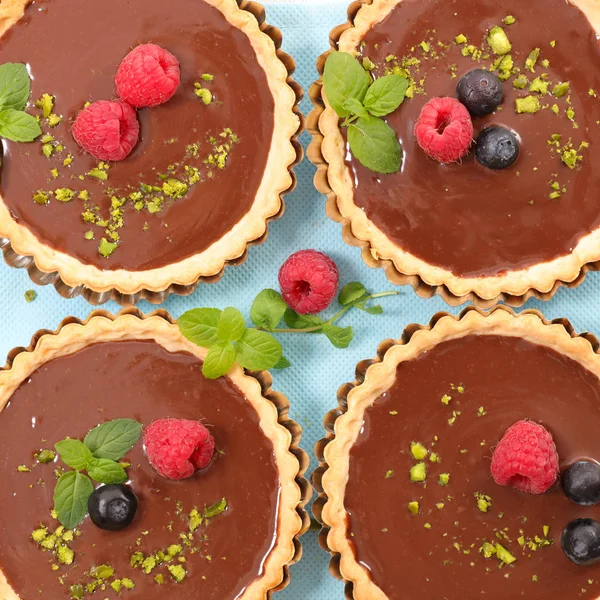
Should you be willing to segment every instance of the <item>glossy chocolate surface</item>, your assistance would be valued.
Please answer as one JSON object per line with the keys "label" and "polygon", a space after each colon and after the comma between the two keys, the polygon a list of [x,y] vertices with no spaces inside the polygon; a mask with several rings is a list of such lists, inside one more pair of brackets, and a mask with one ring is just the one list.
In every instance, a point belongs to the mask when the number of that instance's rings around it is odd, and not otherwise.
{"label": "glossy chocolate surface", "polygon": [[[345,497],[357,559],[369,569],[374,581],[390,599],[401,600],[487,598],[494,600],[522,597],[534,600],[597,598],[600,594],[600,566],[580,567],[570,562],[560,548],[560,535],[567,522],[579,517],[600,518],[600,507],[575,506],[564,495],[558,483],[545,494],[534,497],[494,483],[490,470],[492,451],[508,427],[522,418],[540,422],[552,432],[560,457],[561,469],[580,458],[600,459],[600,380],[578,363],[550,349],[516,338],[481,335],[444,342],[421,356],[398,366],[396,383],[365,414],[363,430],[351,452],[349,485]],[[420,442],[429,447],[435,435],[439,439],[433,448],[442,462],[428,462],[427,484],[410,482],[409,469],[416,463],[410,452],[410,442]],[[485,541],[497,543],[496,533],[504,531],[508,537],[499,541],[518,559],[512,565],[499,568],[500,560],[484,558],[479,549]],[[543,537],[544,525],[549,526],[552,544],[533,551],[520,547],[517,538]],[[475,493],[490,495],[493,504],[487,513],[478,510]],[[420,515],[409,514],[408,502],[420,503]],[[450,473],[449,485],[437,485],[440,473]],[[451,390],[451,385],[464,385],[464,394]],[[454,411],[461,413],[451,427],[448,422]],[[453,399],[446,405],[440,399],[447,393]],[[486,415],[477,416],[481,406]]]}
{"label": "glossy chocolate surface", "polygon": [[[582,237],[600,225],[599,193],[600,173],[594,166],[600,159],[600,98],[589,96],[589,89],[600,90],[600,52],[596,35],[585,15],[564,0],[402,0],[387,18],[366,34],[363,55],[384,66],[388,55],[404,56],[411,52],[422,61],[419,77],[424,75],[426,96],[417,94],[386,119],[395,130],[404,148],[404,162],[400,173],[382,176],[365,169],[353,157],[349,163],[355,183],[354,201],[396,245],[432,265],[443,267],[456,275],[468,277],[494,275],[531,266],[569,253]],[[512,78],[503,83],[504,97],[503,110],[474,121],[475,139],[483,127],[494,123],[514,129],[521,138],[521,154],[514,166],[504,171],[491,171],[476,162],[472,152],[458,164],[442,165],[427,157],[418,146],[412,130],[424,104],[435,96],[456,96],[456,85],[462,75],[483,65],[489,68],[495,56],[479,63],[461,54],[461,46],[454,43],[456,35],[463,34],[471,45],[481,46],[490,27],[502,25],[506,15],[514,15],[517,23],[504,27],[512,45],[513,63],[532,79],[546,72],[551,82],[570,81],[570,99],[578,129],[566,118],[567,101],[548,95],[541,98],[542,105],[560,104],[560,117],[547,108],[533,115],[515,113],[515,99],[531,93],[513,88]],[[547,142],[553,134],[562,134],[565,143],[570,137],[577,148],[582,141],[590,142],[581,167],[571,172],[556,154],[551,155]],[[418,44],[431,39],[431,52],[439,50],[435,42],[451,43],[451,52],[435,60],[422,51]],[[541,51],[535,74],[524,69],[525,59],[537,46]],[[558,199],[550,200],[550,182],[556,180],[568,190]],[[456,65],[456,79],[450,76],[450,66]],[[550,60],[549,68],[541,66],[542,59]]]}
{"label": "glossy chocolate surface", "polygon": [[[55,111],[65,118],[56,129],[43,128],[64,144],[66,151],[49,159],[42,155],[40,141],[22,145],[4,141],[4,154],[0,192],[15,219],[29,228],[43,242],[102,269],[146,270],[177,262],[204,250],[220,238],[250,210],[264,171],[273,130],[273,100],[264,74],[246,35],[229,24],[221,12],[201,0],[103,0],[101,10],[96,3],[77,0],[36,0],[28,7],[25,17],[0,40],[0,62],[27,62],[33,79],[32,100],[47,92],[56,96]],[[101,183],[86,177],[84,181],[70,179],[97,166],[98,160],[82,152],[71,136],[70,125],[85,102],[116,98],[114,77],[121,60],[137,44],[151,42],[165,47],[180,60],[182,79],[175,97],[157,108],[139,110],[142,140],[126,160],[111,165],[108,181]],[[89,190],[91,203],[101,206],[101,214],[107,214],[112,196],[105,191],[108,186],[126,195],[142,183],[162,185],[156,174],[166,173],[168,166],[183,160],[187,145],[200,142],[200,158],[212,152],[207,139],[228,127],[241,139],[229,153],[226,168],[193,187],[184,198],[177,199],[156,215],[127,206],[120,247],[107,259],[98,253],[98,242],[104,231],[82,221],[83,203],[78,199],[66,204],[53,200],[47,206],[35,205],[31,194],[39,189],[50,190],[64,187]],[[205,72],[215,75],[213,82],[204,84],[215,96],[208,107],[194,95],[194,85]],[[69,151],[75,159],[68,169],[61,165]],[[96,241],[85,240],[84,233],[94,228]],[[58,167],[60,176],[51,182],[50,169]],[[203,175],[207,170],[199,159],[190,163],[201,168]],[[85,23],[94,25],[93,35]]]}
{"label": "glossy chocolate surface", "polygon": [[[56,600],[69,597],[68,586],[79,582],[91,567],[104,564],[114,567],[116,578],[130,577],[136,588],[118,595],[109,588],[89,597],[142,599],[175,598],[183,600],[234,600],[263,570],[263,561],[271,549],[276,533],[278,479],[271,442],[262,434],[255,411],[229,379],[207,380],[201,374],[201,363],[189,354],[171,354],[153,342],[128,341],[98,344],[45,364],[18,388],[0,417],[0,480],[0,528],[2,532],[0,567],[20,598],[46,598]],[[51,571],[52,555],[41,551],[29,536],[42,522],[54,529],[59,523],[50,518],[56,464],[38,465],[28,473],[17,472],[17,465],[33,463],[32,454],[68,436],[82,438],[96,424],[119,417],[134,418],[145,424],[164,417],[199,419],[211,427],[218,452],[210,466],[186,480],[174,481],[162,478],[152,468],[144,455],[141,440],[127,456],[131,484],[140,502],[134,522],[121,532],[99,530],[87,517],[81,526],[81,534],[71,546],[75,553],[75,564]],[[177,585],[164,566],[147,575],[129,565],[131,555],[138,550],[147,555],[179,542],[179,533],[188,531],[187,515],[196,506],[200,511],[225,497],[230,508],[195,531],[198,554],[185,553],[187,578]],[[157,585],[153,577],[164,573],[165,585]],[[176,502],[181,502],[184,517],[176,515]],[[62,575],[66,585],[61,585],[57,579]]]}

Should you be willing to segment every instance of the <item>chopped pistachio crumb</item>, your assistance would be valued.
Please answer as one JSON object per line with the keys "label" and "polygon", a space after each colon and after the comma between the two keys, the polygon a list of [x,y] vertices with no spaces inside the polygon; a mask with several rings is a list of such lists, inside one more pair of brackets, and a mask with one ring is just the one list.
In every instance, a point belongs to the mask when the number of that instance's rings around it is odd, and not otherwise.
{"label": "chopped pistachio crumb", "polygon": [[433,452],[432,452],[429,457],[429,460],[434,463],[438,463],[440,462],[440,458],[438,454]]}
{"label": "chopped pistachio crumb", "polygon": [[59,174],[59,173],[58,169],[54,168],[50,170],[50,172],[52,179],[54,179],[58,178]]}
{"label": "chopped pistachio crumb", "polygon": [[214,79],[214,75],[207,73],[205,73],[201,75],[201,79],[204,81],[208,82],[212,82]]}
{"label": "chopped pistachio crumb", "polygon": [[442,486],[448,485],[450,479],[450,475],[447,473],[443,473],[439,475],[439,479],[438,481],[439,485],[444,485]]}
{"label": "chopped pistachio crumb", "polygon": [[50,158],[53,155],[54,151],[54,147],[51,143],[47,143],[42,146],[42,152],[46,158]]}
{"label": "chopped pistachio crumb", "polygon": [[558,105],[557,104],[553,104],[550,108],[550,109],[554,114],[558,115],[560,110]]}
{"label": "chopped pistachio crumb", "polygon": [[531,83],[529,87],[529,91],[537,93],[544,95],[548,92],[548,82],[543,80],[541,77],[536,77]]}
{"label": "chopped pistachio crumb", "polygon": [[512,47],[507,35],[502,27],[496,26],[491,29],[488,36],[488,43],[493,52],[498,55],[508,54],[511,50]]}
{"label": "chopped pistachio crumb", "polygon": [[457,44],[464,44],[467,42],[467,38],[464,34],[460,34],[456,36],[455,40]]}
{"label": "chopped pistachio crumb", "polygon": [[543,528],[543,536],[547,538],[549,534],[550,528],[548,525],[544,525]]}
{"label": "chopped pistachio crumb", "polygon": [[478,408],[477,415],[479,417],[485,416],[487,413],[487,412],[483,406],[482,406]]}
{"label": "chopped pistachio crumb", "polygon": [[428,523],[425,523],[423,527],[427,529],[431,529],[431,524],[427,522]]}
{"label": "chopped pistachio crumb", "polygon": [[72,154],[68,154],[68,155],[63,161],[63,166],[67,166],[71,165],[73,161],[73,157]]}
{"label": "chopped pistachio crumb", "polygon": [[420,507],[419,502],[415,501],[413,501],[408,503],[408,509],[411,514],[416,515],[419,513]]}
{"label": "chopped pistachio crumb", "polygon": [[54,107],[54,98],[51,94],[44,93],[35,103],[36,107],[42,110],[43,117],[48,118],[51,114]]}
{"label": "chopped pistachio crumb", "polygon": [[117,248],[117,244],[109,241],[103,237],[99,245],[98,250],[100,254],[106,258],[110,256]]}
{"label": "chopped pistachio crumb", "polygon": [[430,44],[424,41],[422,41],[419,45],[423,51],[423,52],[427,53],[430,52]]}
{"label": "chopped pistachio crumb", "polygon": [[74,560],[74,552],[66,546],[62,545],[58,547],[56,553],[56,557],[59,562],[66,565],[71,565]]}
{"label": "chopped pistachio crumb", "polygon": [[90,178],[95,178],[99,180],[106,181],[108,178],[108,174],[105,170],[98,167],[89,170],[87,174]]}
{"label": "chopped pistachio crumb", "polygon": [[95,567],[90,571],[90,575],[95,578],[102,579],[107,579],[111,578],[114,574],[114,569],[107,565],[100,565]]}
{"label": "chopped pistachio crumb", "polygon": [[54,114],[50,114],[47,119],[50,127],[55,127],[62,121],[62,117],[58,115]]}
{"label": "chopped pistachio crumb", "polygon": [[525,68],[531,72],[535,72],[535,67],[540,54],[540,48],[536,48],[531,51],[526,59],[525,64]]}
{"label": "chopped pistachio crumb", "polygon": [[450,395],[446,394],[444,394],[441,399],[441,402],[444,404],[448,405],[452,399],[452,398]]}
{"label": "chopped pistachio crumb", "polygon": [[75,600],[82,600],[84,597],[84,592],[85,594],[84,587],[80,584],[75,584],[70,586],[69,591],[71,598]]}
{"label": "chopped pistachio crumb", "polygon": [[440,510],[444,508],[445,504],[442,502],[438,502],[440,503],[436,503],[436,507]]}
{"label": "chopped pistachio crumb", "polygon": [[394,472],[393,470],[390,470],[386,471],[384,478],[387,479],[391,478],[393,476]]}
{"label": "chopped pistachio crumb", "polygon": [[29,468],[25,465],[19,465],[17,468],[18,473],[19,472],[24,473],[30,472],[30,468]]}
{"label": "chopped pistachio crumb", "polygon": [[514,557],[505,547],[498,543],[495,545],[496,549],[496,557],[500,560],[505,564],[511,564],[516,561],[516,557]]}
{"label": "chopped pistachio crumb", "polygon": [[72,201],[75,195],[75,191],[69,188],[59,188],[55,191],[54,195],[57,200],[61,202],[68,202]]}
{"label": "chopped pistachio crumb", "polygon": [[416,442],[411,442],[411,452],[414,459],[418,460],[422,460],[427,456],[428,452],[427,448],[420,443]]}
{"label": "chopped pistachio crumb", "polygon": [[168,565],[168,569],[170,573],[177,583],[182,582],[185,578],[187,573],[183,566],[179,565]]}
{"label": "chopped pistachio crumb", "polygon": [[89,230],[84,233],[84,238],[87,240],[93,240],[94,238],[94,234],[93,230]]}
{"label": "chopped pistachio crumb", "polygon": [[205,105],[210,105],[213,99],[213,95],[211,91],[206,88],[201,87],[201,85],[197,83],[195,86],[194,94],[199,98],[200,98]]}
{"label": "chopped pistachio crumb", "polygon": [[481,547],[479,550],[485,558],[490,558],[496,554],[496,547],[495,545],[488,542],[485,542]]}
{"label": "chopped pistachio crumb", "polygon": [[533,114],[540,110],[541,107],[540,102],[538,97],[532,95],[522,98],[517,98],[515,102],[516,106],[516,112],[520,114],[522,113]]}
{"label": "chopped pistachio crumb", "polygon": [[556,40],[551,40],[550,43],[550,45],[553,49],[556,45]]}
{"label": "chopped pistachio crumb", "polygon": [[591,87],[588,91],[588,96],[596,98],[597,96],[597,92],[592,88]]}
{"label": "chopped pistachio crumb", "polygon": [[476,492],[475,495],[477,506],[480,511],[484,513],[488,512],[492,505],[492,501],[491,497],[480,492]]}
{"label": "chopped pistachio crumb", "polygon": [[420,462],[412,467],[410,470],[410,477],[411,481],[416,482],[421,482],[425,481],[427,472],[427,468],[425,462]]}
{"label": "chopped pistachio crumb", "polygon": [[364,57],[362,63],[363,68],[366,70],[370,71],[374,69],[375,65],[368,57]]}
{"label": "chopped pistachio crumb", "polygon": [[511,25],[515,23],[516,21],[515,17],[511,15],[507,15],[504,19],[503,22],[507,25]]}
{"label": "chopped pistachio crumb", "polygon": [[49,194],[41,190],[37,190],[39,191],[33,193],[33,199],[36,204],[45,205],[43,204],[48,204],[49,200]]}
{"label": "chopped pistachio crumb", "polygon": [[523,89],[527,86],[528,82],[528,79],[526,75],[522,74],[521,73],[518,77],[513,80],[513,87],[517,88],[518,89]]}
{"label": "chopped pistachio crumb", "polygon": [[575,111],[571,108],[573,107],[569,107],[566,111],[567,118],[572,121],[574,121],[573,120],[575,116]]}
{"label": "chopped pistachio crumb", "polygon": [[553,95],[558,98],[560,98],[564,96],[569,92],[570,86],[569,82],[562,82],[556,85],[555,85],[552,91],[552,95]]}
{"label": "chopped pistachio crumb", "polygon": [[398,415],[398,411],[393,410],[388,412],[392,416],[396,416]]}
{"label": "chopped pistachio crumb", "polygon": [[38,453],[36,457],[38,462],[42,464],[46,464],[51,462],[55,460],[56,456],[55,452],[51,450],[44,449]]}

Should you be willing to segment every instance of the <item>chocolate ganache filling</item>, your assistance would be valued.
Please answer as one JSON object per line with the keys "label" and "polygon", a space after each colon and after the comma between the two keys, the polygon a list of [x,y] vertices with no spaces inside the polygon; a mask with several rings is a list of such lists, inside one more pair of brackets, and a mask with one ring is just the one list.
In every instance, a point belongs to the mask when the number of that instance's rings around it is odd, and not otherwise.
{"label": "chocolate ganache filling", "polygon": [[[102,564],[114,568],[114,579],[130,579],[136,587],[116,592],[109,584],[83,597],[148,599],[174,597],[183,600],[202,598],[221,600],[237,598],[263,571],[263,564],[277,533],[278,476],[273,455],[273,447],[260,428],[257,413],[234,384],[226,378],[209,381],[201,375],[201,361],[185,353],[170,353],[152,341],[103,342],[44,364],[18,388],[0,415],[0,478],[0,527],[3,533],[0,548],[0,568],[20,598],[70,598],[70,586],[94,581],[89,570]],[[75,552],[72,565],[60,564],[49,550],[45,552],[32,540],[31,533],[43,524],[53,531],[60,524],[51,517],[56,480],[54,472],[60,463],[31,465],[33,452],[52,448],[54,443],[67,437],[83,437],[96,424],[122,417],[137,419],[146,427],[154,420],[167,417],[200,420],[209,427],[218,449],[211,465],[188,479],[176,481],[163,478],[151,467],[144,453],[141,440],[127,456],[129,484],[140,501],[134,522],[122,531],[104,531],[85,518],[69,547]],[[181,541],[179,533],[189,534],[188,515],[195,507],[202,514],[203,509],[226,498],[228,510],[202,524],[193,534],[195,552],[185,550],[185,564],[176,559],[170,565],[182,565],[187,573],[183,582],[177,584],[164,563],[147,572],[140,565],[132,566],[132,555],[141,551],[146,557]],[[19,464],[31,467],[29,472],[18,471]]]}
{"label": "chocolate ganache filling", "polygon": [[[581,458],[600,459],[600,380],[577,362],[545,346],[508,336],[473,335],[442,343],[418,357],[398,365],[395,383],[365,412],[363,427],[350,455],[349,481],[344,498],[356,559],[368,569],[373,580],[390,599],[417,600],[430,597],[451,600],[480,597],[495,600],[522,597],[533,599],[599,598],[600,592],[600,566],[584,568],[569,561],[561,549],[560,534],[569,521],[581,517],[600,518],[600,508],[579,506],[569,501],[558,484],[538,497],[495,484],[490,472],[492,452],[508,427],[522,418],[540,422],[554,435],[562,469]],[[417,462],[410,449],[415,441],[428,449],[426,481],[419,483],[411,481],[410,470]],[[505,565],[496,554],[486,554],[486,544],[499,544],[517,560]]]}
{"label": "chocolate ganache filling", "polygon": [[[34,233],[43,243],[102,269],[146,270],[171,264],[203,251],[229,231],[250,210],[264,173],[272,136],[274,102],[265,76],[247,36],[229,23],[219,10],[200,0],[104,0],[100,3],[75,0],[34,0],[26,10],[25,16],[0,39],[0,63],[27,63],[32,78],[32,104],[44,94],[55,96],[54,111],[63,120],[53,128],[42,121],[43,134],[53,136],[51,157],[42,153],[43,137],[30,144],[5,141],[0,192],[14,219]],[[139,143],[127,160],[110,164],[106,181],[87,175],[98,167],[98,161],[80,149],[71,136],[71,123],[87,101],[112,100],[116,95],[114,76],[121,61],[133,47],[143,43],[155,43],[173,53],[180,62],[181,82],[175,95],[168,103],[138,112],[141,130]],[[110,219],[114,198],[127,198],[143,184],[161,187],[165,176],[195,183],[183,197],[166,196],[160,205],[134,207],[135,201],[127,200],[119,233],[119,248],[107,258],[99,253],[99,240],[105,236],[102,219]],[[31,197],[40,189],[46,194],[65,187],[76,193],[75,199],[64,203],[51,196],[48,204],[36,204]],[[213,95],[208,105],[193,92],[198,82]],[[99,227],[81,217],[88,209],[99,216]],[[86,202],[77,196],[83,191],[90,196]],[[198,168],[198,182],[194,171],[185,171],[185,167]],[[232,145],[228,152],[218,147],[225,143]],[[214,76],[209,82],[202,79],[202,74]],[[225,159],[225,169],[215,164]],[[31,104],[30,113],[41,113]]]}
{"label": "chocolate ganache filling", "polygon": [[[424,261],[464,277],[491,276],[528,267],[570,253],[579,240],[600,225],[599,193],[600,173],[594,166],[600,159],[600,53],[596,32],[582,12],[565,0],[453,0],[402,0],[383,21],[372,27],[359,50],[375,64],[374,76],[404,67],[414,80],[415,96],[386,118],[400,139],[405,155],[400,173],[383,176],[368,170],[352,157],[347,161],[355,182],[354,202],[393,243]],[[494,172],[476,162],[473,151],[457,164],[441,164],[427,157],[418,146],[413,130],[423,105],[433,97],[456,96],[456,86],[461,77],[475,68],[492,68],[498,58],[487,43],[488,31],[497,26],[503,27],[510,41],[512,65],[503,84],[504,100],[499,111],[487,116],[474,118],[475,140],[483,128],[494,123],[515,130],[520,140],[520,157],[511,168]],[[582,142],[588,144],[573,170],[563,163],[558,152],[570,144],[578,152]],[[537,97],[541,108],[534,114],[516,112],[515,100],[530,95]],[[558,98],[552,94],[555,84],[569,82],[568,91]],[[535,78],[549,85],[544,93],[529,90]],[[539,48],[539,55],[531,69],[526,66],[526,59]],[[561,136],[558,144],[549,144],[556,135]]]}

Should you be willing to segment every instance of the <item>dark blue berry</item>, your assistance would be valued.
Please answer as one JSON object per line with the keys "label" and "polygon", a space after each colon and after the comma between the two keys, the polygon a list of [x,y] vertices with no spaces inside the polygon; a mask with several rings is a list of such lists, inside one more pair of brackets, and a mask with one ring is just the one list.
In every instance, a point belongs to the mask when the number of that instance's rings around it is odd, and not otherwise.
{"label": "dark blue berry", "polygon": [[475,69],[463,76],[459,81],[457,87],[457,96],[459,101],[466,106],[472,116],[483,116],[491,113],[499,106],[503,99],[502,81],[492,72],[482,69]]}
{"label": "dark blue berry", "polygon": [[561,541],[563,551],[570,560],[579,565],[590,565],[600,560],[600,523],[592,519],[586,518],[581,518],[570,522],[563,531]]}
{"label": "dark blue berry", "polygon": [[138,506],[138,501],[136,496],[129,486],[112,484],[102,486],[97,488],[90,497],[88,503],[88,511],[91,519],[94,524],[99,527],[106,530],[119,530],[128,526],[134,519]]}
{"label": "dark blue berry", "polygon": [[561,484],[565,495],[572,501],[580,505],[589,506],[600,503],[600,465],[592,461],[578,461],[570,466],[565,472],[562,477]]}
{"label": "dark blue berry", "polygon": [[519,155],[519,142],[517,136],[510,130],[506,128],[498,126],[492,126],[484,128],[476,141],[476,158],[479,163],[488,168],[497,170],[507,168],[514,164]]}

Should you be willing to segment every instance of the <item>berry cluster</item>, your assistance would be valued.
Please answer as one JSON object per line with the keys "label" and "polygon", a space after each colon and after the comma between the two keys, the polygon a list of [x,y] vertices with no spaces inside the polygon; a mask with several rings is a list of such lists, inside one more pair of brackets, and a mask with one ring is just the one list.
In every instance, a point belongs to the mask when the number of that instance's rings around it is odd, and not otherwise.
{"label": "berry cluster", "polygon": [[[450,97],[432,99],[423,108],[415,126],[414,131],[418,143],[427,155],[441,163],[449,163],[458,161],[468,153],[473,141],[473,126],[472,117],[480,117],[494,112],[503,100],[502,82],[497,75],[484,69],[474,69],[462,77],[457,86],[457,94],[458,100]],[[479,163],[490,169],[505,169],[514,164],[519,155],[519,140],[514,132],[504,127],[493,125],[484,128],[477,137],[475,156]]]}
{"label": "berry cluster", "polygon": [[154,44],[143,44],[138,46],[125,57],[118,68],[115,80],[120,101],[97,101],[86,106],[77,116],[72,127],[72,133],[77,143],[86,151],[99,160],[108,161],[119,161],[125,159],[131,152],[138,141],[140,128],[135,108],[154,107],[167,101],[175,94],[180,82],[180,69],[178,60],[175,56],[163,48]]}

